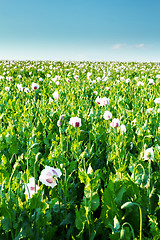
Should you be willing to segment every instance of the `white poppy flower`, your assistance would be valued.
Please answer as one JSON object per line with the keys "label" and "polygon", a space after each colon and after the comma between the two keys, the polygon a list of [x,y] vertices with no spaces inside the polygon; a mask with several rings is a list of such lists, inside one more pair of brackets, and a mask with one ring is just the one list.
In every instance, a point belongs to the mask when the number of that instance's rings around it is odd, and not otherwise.
{"label": "white poppy flower", "polygon": [[40,181],[47,186],[49,186],[53,188],[53,187],[57,185],[57,178],[59,178],[62,174],[60,170],[49,166],[45,166],[45,170],[44,168],[41,172],[40,178],[39,176],[39,181]]}

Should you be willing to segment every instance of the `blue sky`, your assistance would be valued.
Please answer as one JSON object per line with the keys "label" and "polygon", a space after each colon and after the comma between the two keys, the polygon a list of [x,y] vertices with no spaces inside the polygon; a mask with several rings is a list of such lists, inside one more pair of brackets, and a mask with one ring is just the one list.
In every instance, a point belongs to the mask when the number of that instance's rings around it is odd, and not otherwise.
{"label": "blue sky", "polygon": [[34,60],[78,60],[101,61],[160,61],[160,0],[136,0],[132,1],[126,0],[83,0],[79,1],[75,0],[13,0],[0,1],[0,59],[8,59],[23,60],[27,59]]}

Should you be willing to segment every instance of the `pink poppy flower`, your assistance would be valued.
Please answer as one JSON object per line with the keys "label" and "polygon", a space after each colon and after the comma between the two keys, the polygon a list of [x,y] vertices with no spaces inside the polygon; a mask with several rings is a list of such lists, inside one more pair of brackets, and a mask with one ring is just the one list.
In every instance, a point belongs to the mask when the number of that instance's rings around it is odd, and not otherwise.
{"label": "pink poppy flower", "polygon": [[73,118],[70,118],[69,124],[73,126],[74,127],[81,127],[81,118],[75,117],[71,117]]}
{"label": "pink poppy flower", "polygon": [[31,86],[32,90],[36,90],[39,89],[40,85],[39,87],[39,84],[33,82]]}
{"label": "pink poppy flower", "polygon": [[103,116],[105,120],[108,120],[112,118],[112,113],[108,111],[105,111]]}
{"label": "pink poppy flower", "polygon": [[5,87],[5,90],[8,91],[11,89],[9,87]]}
{"label": "pink poppy flower", "polygon": [[49,186],[53,188],[54,187],[57,185],[57,178],[59,178],[62,174],[60,170],[49,166],[45,166],[45,170],[44,168],[41,172],[40,178],[39,176],[39,181],[40,181],[47,186]]}
{"label": "pink poppy flower", "polygon": [[55,91],[53,94],[53,98],[57,100],[61,98],[60,97],[58,93],[58,91]]}
{"label": "pink poppy flower", "polygon": [[149,148],[145,150],[144,155],[144,159],[147,160],[152,159],[154,157],[154,153],[152,148]]}
{"label": "pink poppy flower", "polygon": [[101,98],[97,97],[95,101],[98,105],[102,106],[109,105],[110,101],[110,99],[105,97]]}
{"label": "pink poppy flower", "polygon": [[116,128],[120,126],[120,120],[116,118],[114,118],[110,124],[111,127]]}
{"label": "pink poppy flower", "polygon": [[30,197],[31,199],[32,197],[36,192],[37,194],[37,192],[40,188],[37,184],[35,189],[35,179],[36,178],[32,177],[29,179],[29,183],[24,186],[25,187],[25,191],[24,194],[26,194],[29,200]]}

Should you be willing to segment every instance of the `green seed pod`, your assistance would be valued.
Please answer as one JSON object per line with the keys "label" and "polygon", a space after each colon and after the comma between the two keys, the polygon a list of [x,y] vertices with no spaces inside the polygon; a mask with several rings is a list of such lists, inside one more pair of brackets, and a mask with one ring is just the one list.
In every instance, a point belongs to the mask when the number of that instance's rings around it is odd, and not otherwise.
{"label": "green seed pod", "polygon": [[133,203],[131,202],[127,202],[121,206],[121,209],[124,209],[129,207],[133,205]]}
{"label": "green seed pod", "polygon": [[123,229],[121,229],[120,236],[120,240],[125,240],[125,230]]}

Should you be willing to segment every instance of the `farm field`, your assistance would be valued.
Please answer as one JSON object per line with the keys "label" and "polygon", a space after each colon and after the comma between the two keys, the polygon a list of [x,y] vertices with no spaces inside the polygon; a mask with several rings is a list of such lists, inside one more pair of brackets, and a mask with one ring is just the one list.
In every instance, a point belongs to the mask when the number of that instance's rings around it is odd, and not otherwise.
{"label": "farm field", "polygon": [[160,102],[160,63],[108,62],[12,61],[0,61],[0,221],[0,240],[21,239],[50,240],[54,239],[61,240],[78,239],[85,240],[109,239],[113,240],[126,239],[160,240]]}

